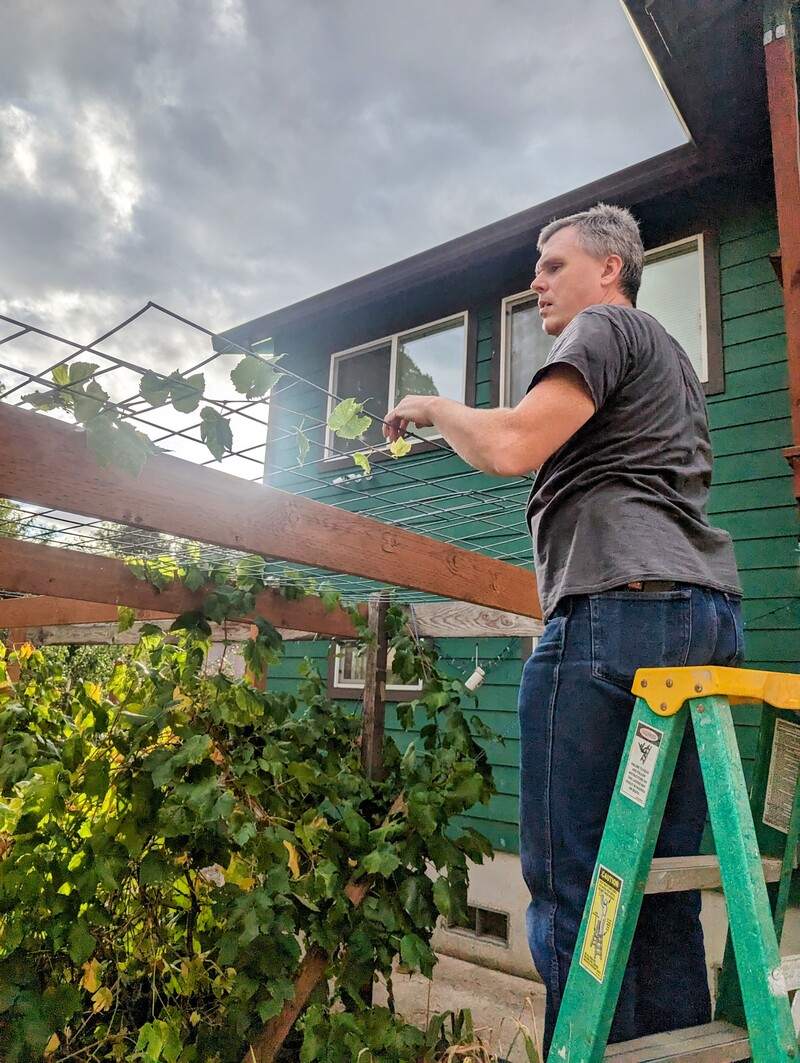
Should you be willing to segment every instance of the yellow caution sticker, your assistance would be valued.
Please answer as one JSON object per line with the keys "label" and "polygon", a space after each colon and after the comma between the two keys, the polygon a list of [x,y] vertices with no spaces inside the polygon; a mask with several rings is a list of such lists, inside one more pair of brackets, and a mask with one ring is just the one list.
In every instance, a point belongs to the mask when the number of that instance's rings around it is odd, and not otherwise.
{"label": "yellow caution sticker", "polygon": [[602,865],[598,869],[585,937],[580,957],[580,965],[599,982],[603,981],[614,927],[618,910],[623,879]]}

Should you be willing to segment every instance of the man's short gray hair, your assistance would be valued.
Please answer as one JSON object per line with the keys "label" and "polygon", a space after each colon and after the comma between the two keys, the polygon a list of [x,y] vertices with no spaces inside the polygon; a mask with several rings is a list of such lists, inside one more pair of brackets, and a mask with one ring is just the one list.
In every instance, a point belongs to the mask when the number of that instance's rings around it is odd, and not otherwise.
{"label": "man's short gray hair", "polygon": [[541,230],[537,243],[537,249],[541,252],[544,245],[557,231],[572,226],[577,232],[579,242],[584,251],[596,258],[601,259],[615,253],[621,257],[620,290],[635,305],[641,282],[644,260],[644,250],[637,221],[627,208],[600,203],[588,210],[551,222]]}

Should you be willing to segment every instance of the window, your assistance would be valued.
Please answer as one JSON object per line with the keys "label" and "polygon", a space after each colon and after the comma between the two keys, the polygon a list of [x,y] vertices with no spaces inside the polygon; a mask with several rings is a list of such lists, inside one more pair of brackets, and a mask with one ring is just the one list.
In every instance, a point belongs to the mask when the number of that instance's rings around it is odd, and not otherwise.
{"label": "window", "polygon": [[704,266],[704,242],[702,234],[654,250],[647,254],[637,306],[653,315],[678,342],[685,351],[702,382],[709,380],[708,366]]}
{"label": "window", "polygon": [[[352,397],[366,404],[367,411],[376,415],[364,438],[374,446],[383,446],[382,424],[377,419],[407,393],[439,395],[464,401],[465,395],[466,329],[466,313],[350,350],[334,354],[331,360],[330,391],[344,399]],[[359,450],[364,444],[359,440],[339,440],[329,433],[327,445],[332,454]],[[427,437],[435,437],[435,429],[420,429],[415,434]],[[329,400],[329,411],[333,408],[334,400]]]}
{"label": "window", "polygon": [[[360,698],[364,687],[365,675],[366,653],[361,645],[355,642],[340,642],[331,644],[331,652],[329,658],[329,692],[332,696],[340,698]],[[390,648],[387,663],[387,678],[386,687],[387,699],[393,701],[406,701],[415,699],[422,687],[422,683],[406,684],[391,671],[394,650]]]}
{"label": "window", "polygon": [[[707,236],[699,234],[647,252],[637,306],[653,315],[682,346],[703,383],[708,384],[711,376],[710,368],[715,352],[721,362],[721,352],[711,351],[708,322],[707,290]],[[536,305],[538,299],[532,292],[525,292],[503,300],[501,347],[503,353],[501,391],[505,405],[516,405],[523,397],[534,374],[545,362],[554,340],[543,332]]]}
{"label": "window", "polygon": [[489,939],[492,943],[507,944],[509,940],[509,913],[468,905],[466,909],[466,918],[448,921],[447,925],[448,929],[470,934],[480,938]]}

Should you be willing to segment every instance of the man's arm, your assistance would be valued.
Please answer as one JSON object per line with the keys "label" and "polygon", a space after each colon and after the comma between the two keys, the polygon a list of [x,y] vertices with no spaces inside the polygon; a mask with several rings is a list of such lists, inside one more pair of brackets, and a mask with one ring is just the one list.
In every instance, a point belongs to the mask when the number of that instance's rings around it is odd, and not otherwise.
{"label": "man's arm", "polygon": [[529,473],[537,469],[582,426],[594,415],[595,405],[585,381],[578,371],[567,364],[553,367],[514,409],[474,409],[454,400],[436,396],[406,396],[385,418],[384,435],[390,442],[402,436],[410,424],[420,427],[434,427],[463,459],[477,469],[499,476],[515,477]]}

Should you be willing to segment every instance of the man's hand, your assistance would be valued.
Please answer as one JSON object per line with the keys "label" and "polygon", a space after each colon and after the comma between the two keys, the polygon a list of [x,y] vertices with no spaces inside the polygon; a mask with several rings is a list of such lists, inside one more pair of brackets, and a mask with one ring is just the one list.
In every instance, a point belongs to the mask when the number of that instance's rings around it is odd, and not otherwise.
{"label": "man's hand", "polygon": [[386,415],[382,433],[390,443],[404,435],[411,423],[419,428],[435,426],[437,433],[468,463],[476,468],[497,476],[515,477],[529,474],[537,469],[595,414],[595,405],[588,387],[579,371],[570,365],[557,365],[538,383],[515,408],[479,409],[446,397],[413,395],[405,397]]}
{"label": "man's hand", "polygon": [[383,427],[383,435],[390,443],[404,436],[410,423],[419,428],[432,427],[434,423],[431,412],[431,405],[435,400],[436,396],[428,396],[408,395],[402,399],[398,405],[386,414]]}

